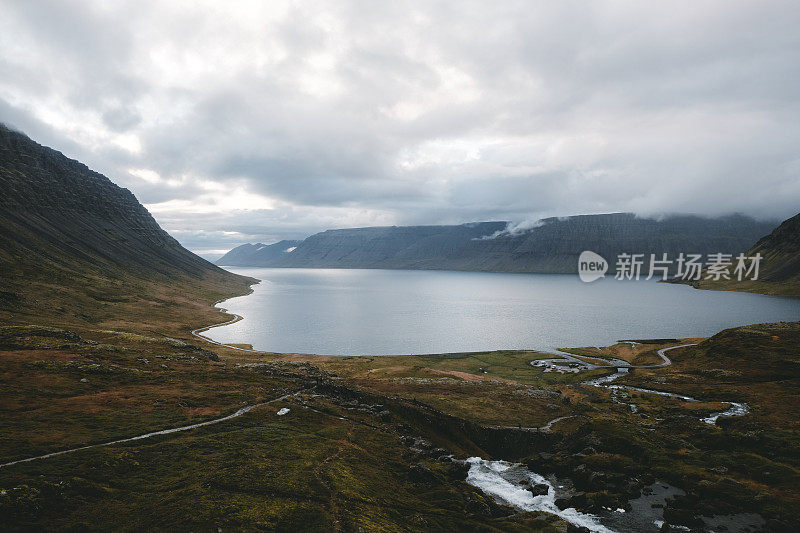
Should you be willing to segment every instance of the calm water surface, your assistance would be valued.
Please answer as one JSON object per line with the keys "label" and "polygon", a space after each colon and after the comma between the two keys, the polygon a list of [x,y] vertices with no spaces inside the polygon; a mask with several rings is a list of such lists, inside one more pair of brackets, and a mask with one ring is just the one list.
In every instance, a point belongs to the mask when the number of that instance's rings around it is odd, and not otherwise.
{"label": "calm water surface", "polygon": [[253,294],[228,300],[219,305],[245,318],[237,323],[209,330],[206,335],[222,343],[251,343],[257,350],[338,355],[373,355],[456,352],[501,349],[538,349],[609,345],[620,339],[709,336],[725,328],[753,323],[800,320],[800,299],[741,293],[696,290],[687,286],[644,281],[619,281],[607,278],[586,284],[575,275],[510,274],[434,271],[228,268],[234,272],[262,279]]}

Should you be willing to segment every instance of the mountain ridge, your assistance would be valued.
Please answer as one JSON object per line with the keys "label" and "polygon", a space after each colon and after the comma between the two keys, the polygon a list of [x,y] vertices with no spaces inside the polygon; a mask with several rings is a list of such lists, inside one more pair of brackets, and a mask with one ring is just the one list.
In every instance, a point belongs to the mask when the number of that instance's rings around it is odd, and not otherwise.
{"label": "mountain ridge", "polygon": [[283,240],[268,245],[263,243],[247,244],[239,246],[231,250],[216,261],[214,262],[219,265],[232,266],[261,266],[261,264],[278,258],[284,254],[288,253],[299,245],[302,241],[298,240]]}
{"label": "mountain ridge", "polygon": [[[337,229],[318,233],[304,239],[291,254],[238,266],[298,267],[317,268],[372,268],[427,269],[551,273],[573,273],[577,271],[577,258],[583,250],[592,250],[607,258],[613,271],[615,257],[620,253],[667,253],[673,258],[679,253],[739,253],[749,248],[755,241],[773,228],[774,224],[739,215],[715,218],[707,218],[690,215],[676,215],[658,220],[638,217],[630,212],[542,219],[536,226],[524,232],[506,234],[508,223],[503,221],[470,223],[446,226],[395,226]],[[226,255],[216,263],[223,264]]]}
{"label": "mountain ridge", "polygon": [[728,280],[723,279],[715,280],[704,279],[699,281],[673,280],[673,282],[690,284],[696,288],[708,290],[728,290],[761,293],[765,294],[800,297],[800,213],[784,221],[768,234],[761,238],[745,254],[749,257],[761,256],[758,279]]}
{"label": "mountain ridge", "polygon": [[0,316],[11,314],[54,315],[65,321],[91,322],[112,314],[108,302],[125,302],[139,307],[139,312],[147,312],[144,299],[162,300],[165,307],[170,305],[167,294],[198,295],[213,299],[244,292],[254,280],[229,273],[185,249],[161,227],[130,191],[115,184],[105,176],[51,148],[40,145],[22,133],[0,124],[0,246]]}
{"label": "mountain ridge", "polygon": [[748,253],[751,257],[757,253],[762,254],[764,265],[761,272],[763,280],[773,282],[800,282],[800,213],[782,222],[775,230],[758,241]]}

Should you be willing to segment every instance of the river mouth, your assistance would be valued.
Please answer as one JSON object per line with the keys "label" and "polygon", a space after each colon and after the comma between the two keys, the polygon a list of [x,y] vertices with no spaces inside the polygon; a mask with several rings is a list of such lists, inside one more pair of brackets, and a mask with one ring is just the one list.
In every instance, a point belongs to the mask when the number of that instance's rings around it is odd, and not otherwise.
{"label": "river mouth", "polygon": [[800,319],[800,300],[746,293],[700,291],[688,286],[647,281],[619,281],[608,278],[585,284],[574,275],[429,271],[231,268],[236,273],[262,279],[250,295],[229,299],[220,305],[243,319],[208,331],[204,335],[224,344],[245,343],[260,351],[328,355],[405,355],[528,349],[548,351],[564,346],[603,346],[613,344],[619,339],[707,337],[731,326]]}

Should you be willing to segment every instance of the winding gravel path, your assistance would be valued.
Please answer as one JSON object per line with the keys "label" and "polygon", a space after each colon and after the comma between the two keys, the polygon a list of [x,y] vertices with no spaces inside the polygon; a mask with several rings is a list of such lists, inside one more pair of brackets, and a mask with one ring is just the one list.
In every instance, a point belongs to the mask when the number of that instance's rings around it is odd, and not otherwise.
{"label": "winding gravel path", "polygon": [[289,398],[298,394],[303,391],[296,391],[268,401],[244,407],[231,414],[224,417],[194,424],[147,433],[127,438],[107,442],[88,445],[23,459],[0,464],[0,468],[11,466],[16,464],[34,461],[94,448],[107,446],[149,438],[155,436],[168,434],[185,431],[205,426],[221,423],[238,417],[258,407]]}
{"label": "winding gravel path", "polygon": [[502,426],[496,425],[487,427],[491,429],[507,429],[530,432],[547,433],[551,432],[553,424],[566,419],[585,416],[581,414],[576,414],[574,415],[568,415],[555,418],[546,423],[544,426],[536,427],[508,426]]}
{"label": "winding gravel path", "polygon": [[696,346],[696,343],[688,343],[682,345],[674,346],[662,349],[657,351],[657,354],[662,358],[663,362],[659,364],[651,365],[641,365],[635,366],[631,365],[626,368],[659,368],[671,365],[671,361],[665,354],[665,352],[676,349],[686,347],[692,346]]}

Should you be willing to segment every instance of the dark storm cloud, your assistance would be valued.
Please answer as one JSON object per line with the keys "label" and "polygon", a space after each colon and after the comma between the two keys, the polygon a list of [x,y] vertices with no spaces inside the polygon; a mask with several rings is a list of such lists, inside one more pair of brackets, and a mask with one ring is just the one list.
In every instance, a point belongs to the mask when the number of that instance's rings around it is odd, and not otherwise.
{"label": "dark storm cloud", "polygon": [[543,216],[622,211],[651,215],[686,211],[713,215],[740,212],[767,218],[788,217],[800,207],[800,105],[794,95],[800,72],[800,10],[794,2],[678,2],[663,4],[632,2],[272,2],[111,4],[7,1],[0,22],[0,119],[90,165],[133,191],[167,229],[194,249],[216,250],[247,241],[299,237],[325,228],[379,224],[427,224],[499,219],[518,222]]}

